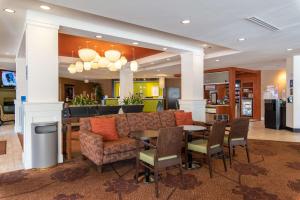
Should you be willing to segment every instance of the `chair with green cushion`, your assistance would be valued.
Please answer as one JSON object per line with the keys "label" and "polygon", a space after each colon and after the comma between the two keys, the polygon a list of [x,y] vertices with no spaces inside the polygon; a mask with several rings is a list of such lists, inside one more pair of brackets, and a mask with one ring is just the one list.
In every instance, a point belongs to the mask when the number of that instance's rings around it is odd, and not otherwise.
{"label": "chair with green cushion", "polygon": [[164,170],[169,167],[174,166],[179,168],[182,178],[182,162],[181,155],[183,128],[181,127],[172,127],[168,128],[163,128],[159,130],[159,135],[157,139],[156,146],[149,143],[143,143],[146,145],[150,146],[150,149],[141,151],[137,148],[136,171],[136,182],[138,182],[139,167],[142,165],[150,170],[154,171],[155,189],[156,197],[160,196],[159,195],[158,188],[158,175],[159,171]]}
{"label": "chair with green cushion", "polygon": [[227,171],[226,163],[223,148],[224,135],[225,133],[226,122],[220,122],[216,121],[212,126],[212,127],[207,139],[203,139],[195,140],[191,142],[187,143],[186,160],[188,160],[188,151],[190,151],[200,153],[207,155],[207,157],[209,168],[210,176],[212,179],[212,168],[211,159],[215,156],[220,156],[222,157],[225,171]]}
{"label": "chair with green cushion", "polygon": [[237,146],[241,146],[245,148],[247,156],[248,162],[249,163],[250,163],[250,159],[248,145],[248,141],[247,136],[248,138],[249,122],[249,118],[237,118],[239,119],[234,119],[230,124],[230,128],[229,135],[225,135],[224,138],[224,146],[229,148],[229,152],[230,164],[231,167],[232,163],[232,153],[234,154],[236,145]]}

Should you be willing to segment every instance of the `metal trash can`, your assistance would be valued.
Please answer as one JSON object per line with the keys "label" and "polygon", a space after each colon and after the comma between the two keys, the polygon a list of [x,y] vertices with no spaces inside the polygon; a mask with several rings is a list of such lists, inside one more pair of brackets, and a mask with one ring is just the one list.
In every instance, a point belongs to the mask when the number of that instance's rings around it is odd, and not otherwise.
{"label": "metal trash can", "polygon": [[47,167],[55,166],[58,162],[58,122],[41,122],[37,123],[32,123],[32,133],[31,131],[32,137],[32,167],[35,168],[49,168]]}

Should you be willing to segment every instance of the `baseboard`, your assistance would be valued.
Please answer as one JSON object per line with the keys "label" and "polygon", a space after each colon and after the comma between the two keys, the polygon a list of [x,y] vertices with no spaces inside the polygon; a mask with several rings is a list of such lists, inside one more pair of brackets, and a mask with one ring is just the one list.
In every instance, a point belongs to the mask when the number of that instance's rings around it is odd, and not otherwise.
{"label": "baseboard", "polygon": [[300,128],[295,128],[287,127],[284,129],[291,131],[291,132],[300,133]]}

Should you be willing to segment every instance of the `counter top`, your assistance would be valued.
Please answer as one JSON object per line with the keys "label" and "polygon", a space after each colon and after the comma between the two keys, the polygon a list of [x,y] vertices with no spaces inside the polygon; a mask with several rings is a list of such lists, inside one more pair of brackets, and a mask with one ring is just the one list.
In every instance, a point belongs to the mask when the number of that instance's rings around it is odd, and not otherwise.
{"label": "counter top", "polygon": [[230,106],[230,104],[219,104],[215,105],[211,104],[207,104],[206,107],[211,108],[225,106]]}

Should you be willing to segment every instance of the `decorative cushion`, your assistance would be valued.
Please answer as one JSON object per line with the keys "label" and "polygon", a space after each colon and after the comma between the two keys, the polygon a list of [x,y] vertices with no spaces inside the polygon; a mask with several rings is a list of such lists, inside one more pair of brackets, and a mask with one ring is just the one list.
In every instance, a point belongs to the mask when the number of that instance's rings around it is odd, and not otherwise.
{"label": "decorative cushion", "polygon": [[[153,149],[149,149],[151,150],[146,150],[139,153],[139,158],[140,160],[149,164],[153,166],[154,166],[154,160],[155,150]],[[163,157],[158,158],[158,161],[161,161],[171,159],[177,158],[177,155],[173,155],[169,156]]]}
{"label": "decorative cushion", "polygon": [[[201,140],[196,140],[189,143],[188,144],[188,150],[190,150],[202,153],[207,154],[207,148],[208,140],[199,139]],[[216,145],[214,145],[210,147],[212,149],[216,147],[217,147],[221,146],[218,144]]]}
{"label": "decorative cushion", "polygon": [[175,113],[176,124],[177,126],[184,125],[193,125],[192,114],[191,112],[175,112],[174,115]]}
{"label": "decorative cushion", "polygon": [[162,127],[164,128],[169,127],[175,127],[176,125],[176,123],[174,113],[173,111],[162,111],[164,112],[159,112],[159,115]]}
{"label": "decorative cushion", "polygon": [[154,112],[150,113],[144,113],[145,127],[148,130],[157,130],[161,128],[162,126],[160,121],[159,114],[157,112]]}
{"label": "decorative cushion", "polygon": [[94,117],[90,118],[91,127],[91,131],[96,134],[98,134],[102,136],[104,141],[108,141],[117,140],[119,137],[116,128],[116,122],[115,117]]}
{"label": "decorative cushion", "polygon": [[141,131],[145,130],[144,113],[128,113],[126,114],[127,118],[127,119],[129,126],[131,132],[136,131]]}
{"label": "decorative cushion", "polygon": [[[224,138],[224,144],[227,145],[228,145],[228,139],[229,135],[225,135]],[[245,139],[243,138],[232,138],[231,141],[242,141]]]}
{"label": "decorative cushion", "polygon": [[133,139],[126,137],[120,137],[118,140],[105,142],[104,145],[104,154],[107,155],[112,154],[125,152],[135,150],[136,148],[136,141]]}
{"label": "decorative cushion", "polygon": [[116,126],[119,136],[124,137],[129,135],[130,131],[129,125],[125,114],[117,114],[119,115],[115,115],[116,122]]}

